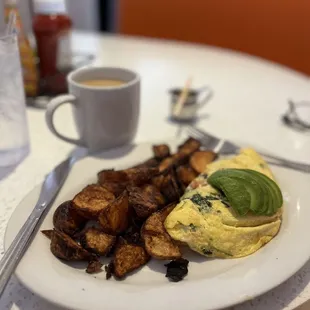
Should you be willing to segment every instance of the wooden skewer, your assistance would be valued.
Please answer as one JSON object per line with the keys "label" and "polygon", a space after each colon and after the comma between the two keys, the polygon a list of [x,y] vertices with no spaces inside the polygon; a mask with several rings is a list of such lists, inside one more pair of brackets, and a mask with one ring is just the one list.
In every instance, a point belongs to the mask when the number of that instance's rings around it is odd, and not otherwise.
{"label": "wooden skewer", "polygon": [[173,112],[173,116],[178,117],[180,114],[182,110],[186,100],[188,96],[189,90],[191,86],[192,82],[192,77],[190,77],[186,82],[181,94],[174,108]]}

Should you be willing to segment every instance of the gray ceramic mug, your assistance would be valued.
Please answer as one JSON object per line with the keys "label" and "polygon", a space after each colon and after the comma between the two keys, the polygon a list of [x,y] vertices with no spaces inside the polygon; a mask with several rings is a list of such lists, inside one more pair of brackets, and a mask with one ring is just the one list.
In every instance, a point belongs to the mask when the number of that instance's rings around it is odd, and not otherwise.
{"label": "gray ceramic mug", "polygon": [[[78,69],[70,73],[67,78],[70,94],[61,95],[51,100],[47,107],[46,116],[47,125],[51,132],[64,141],[88,148],[91,152],[111,148],[130,143],[135,137],[138,125],[140,102],[140,77],[135,72],[126,69],[109,67],[87,67]],[[75,139],[67,137],[56,130],[53,120],[54,113],[59,106],[68,103],[72,104],[73,106],[75,124],[80,137],[79,139]],[[117,86],[92,86],[80,84],[81,82],[91,80],[101,80],[99,79],[114,80],[122,80],[124,84]]]}

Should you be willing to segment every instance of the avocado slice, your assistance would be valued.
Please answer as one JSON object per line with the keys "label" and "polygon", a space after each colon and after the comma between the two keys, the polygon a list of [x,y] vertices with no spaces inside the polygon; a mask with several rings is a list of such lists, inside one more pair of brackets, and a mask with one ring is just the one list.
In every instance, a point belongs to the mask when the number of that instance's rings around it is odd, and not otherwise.
{"label": "avocado slice", "polygon": [[236,211],[238,215],[242,216],[247,214],[249,210],[249,206],[251,202],[251,196],[244,185],[244,184],[225,175],[220,177],[216,176],[212,178],[215,173],[208,178],[209,184],[223,192],[227,198],[232,208]]}
{"label": "avocado slice", "polygon": [[272,180],[263,174],[250,169],[223,169],[212,174],[208,179],[208,183],[214,187],[222,191],[235,211],[240,215],[246,215],[249,210],[258,215],[273,215],[282,206],[283,200],[282,194],[277,184]]}

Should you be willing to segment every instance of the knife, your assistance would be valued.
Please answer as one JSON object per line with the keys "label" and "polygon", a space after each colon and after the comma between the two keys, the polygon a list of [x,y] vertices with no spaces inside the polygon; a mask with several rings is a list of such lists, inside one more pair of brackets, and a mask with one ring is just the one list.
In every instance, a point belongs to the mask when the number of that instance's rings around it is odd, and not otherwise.
{"label": "knife", "polygon": [[0,262],[0,296],[1,296],[11,276],[31,242],[39,225],[49,210],[58,193],[65,181],[71,168],[75,161],[75,157],[71,156],[57,166],[46,177],[41,189],[38,201],[27,220],[22,227],[6,252]]}

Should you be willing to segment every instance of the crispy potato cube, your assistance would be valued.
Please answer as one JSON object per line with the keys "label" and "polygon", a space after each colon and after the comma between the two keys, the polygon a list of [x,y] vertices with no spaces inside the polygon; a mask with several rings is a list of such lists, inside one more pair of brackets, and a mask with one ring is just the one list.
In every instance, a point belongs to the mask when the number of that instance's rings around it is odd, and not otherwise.
{"label": "crispy potato cube", "polygon": [[153,145],[152,150],[153,148],[153,153],[155,158],[161,160],[169,156],[170,156],[170,149],[168,145],[166,144],[162,144],[158,145]]}
{"label": "crispy potato cube", "polygon": [[192,168],[188,166],[179,166],[176,170],[177,175],[178,179],[182,182],[185,187],[186,187],[196,178],[198,174]]}
{"label": "crispy potato cube", "polygon": [[65,233],[71,236],[80,231],[84,226],[87,220],[77,212],[77,211],[72,205],[72,201],[67,201],[65,202],[64,202],[59,206],[58,207],[54,213],[53,218],[53,224],[56,229]]}
{"label": "crispy potato cube", "polygon": [[184,142],[184,143],[178,147],[178,151],[181,153],[189,155],[198,150],[200,150],[199,149],[201,145],[200,141],[195,139],[191,137]]}
{"label": "crispy potato cube", "polygon": [[107,234],[117,235],[123,232],[128,228],[130,216],[130,211],[129,200],[127,191],[124,191],[122,195],[109,204],[106,208],[103,209],[99,215],[99,222],[104,232],[109,233]]}
{"label": "crispy potato cube", "polygon": [[162,193],[166,199],[167,202],[173,202],[179,200],[179,199],[183,192],[183,190],[180,185],[175,175],[175,174],[174,170],[172,170],[162,179],[161,189],[160,189]]}
{"label": "crispy potato cube", "polygon": [[103,256],[109,253],[111,249],[116,241],[116,237],[105,233],[101,230],[97,228],[93,227],[88,227],[82,234],[80,238],[80,242],[83,248],[84,248],[90,252]]}
{"label": "crispy potato cube", "polygon": [[155,192],[154,188],[147,187],[143,188],[135,187],[130,187],[128,188],[129,194],[129,203],[131,207],[135,210],[136,215],[140,218],[145,218],[147,217],[158,209],[161,205],[158,201],[162,199],[159,195],[157,197],[154,195],[158,194],[158,191]]}
{"label": "crispy potato cube", "polygon": [[142,229],[141,236],[145,243],[145,248],[149,255],[155,258],[164,260],[173,259],[181,257],[181,253],[179,248],[166,231],[164,226],[164,222],[166,218],[176,205],[177,204],[170,204],[165,208],[151,215],[146,221]]}
{"label": "crispy potato cube", "polygon": [[205,171],[206,165],[210,163],[216,159],[217,154],[212,151],[197,151],[193,153],[190,158],[190,165],[195,171],[199,173],[203,173]]}
{"label": "crispy potato cube", "polygon": [[161,193],[157,188],[156,186],[149,184],[147,184],[142,187],[143,192],[149,196],[153,197],[153,198],[158,205],[159,206],[164,206],[165,204],[165,199],[163,195]]}
{"label": "crispy potato cube", "polygon": [[99,259],[92,259],[94,260],[90,260],[87,267],[86,272],[90,274],[101,272],[102,270],[101,268],[103,265],[100,261]]}
{"label": "crispy potato cube", "polygon": [[79,214],[88,219],[96,219],[101,211],[109,205],[115,198],[114,194],[110,192],[105,188],[97,184],[93,184],[86,187],[79,193],[74,197],[73,201],[73,205]]}
{"label": "crispy potato cube", "polygon": [[50,247],[52,253],[57,257],[64,260],[70,261],[89,260],[93,256],[69,236],[62,232],[55,230],[54,230],[52,234],[51,242]]}
{"label": "crispy potato cube", "polygon": [[157,167],[159,163],[159,161],[155,158],[151,158],[133,167],[134,168],[142,168],[153,167]]}
{"label": "crispy potato cube", "polygon": [[113,261],[113,272],[116,278],[120,279],[125,277],[129,273],[133,271],[146,264],[149,260],[149,256],[143,247],[138,245],[134,244],[127,243],[124,239],[120,238],[115,251],[115,255]]}

